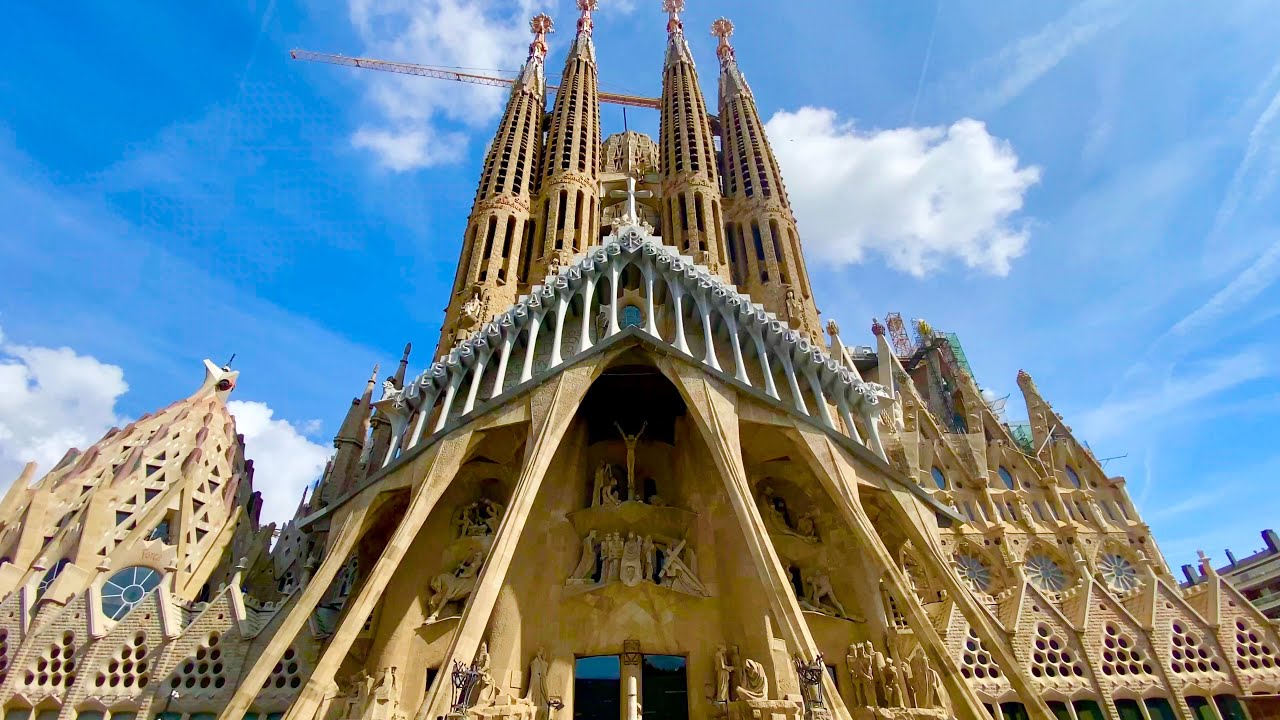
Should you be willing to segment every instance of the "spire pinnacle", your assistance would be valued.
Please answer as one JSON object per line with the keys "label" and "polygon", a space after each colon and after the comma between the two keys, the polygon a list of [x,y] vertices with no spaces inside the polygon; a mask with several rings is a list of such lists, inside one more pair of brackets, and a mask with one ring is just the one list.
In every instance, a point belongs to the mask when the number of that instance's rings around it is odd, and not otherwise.
{"label": "spire pinnacle", "polygon": [[581,13],[577,25],[578,32],[581,34],[590,34],[593,29],[593,23],[591,13],[599,8],[597,0],[577,0],[577,5]]}
{"label": "spire pinnacle", "polygon": [[529,47],[529,60],[536,59],[540,61],[545,59],[547,52],[546,36],[554,31],[552,19],[543,12],[531,18],[530,27],[534,37]]}
{"label": "spire pinnacle", "polygon": [[729,41],[734,31],[734,26],[732,22],[723,16],[714,21],[711,27],[711,34],[718,38],[717,55],[723,64],[734,59],[734,51]]}
{"label": "spire pinnacle", "polygon": [[669,15],[669,19],[667,28],[669,33],[682,32],[683,28],[683,24],[678,15],[685,10],[685,0],[663,0],[663,11]]}

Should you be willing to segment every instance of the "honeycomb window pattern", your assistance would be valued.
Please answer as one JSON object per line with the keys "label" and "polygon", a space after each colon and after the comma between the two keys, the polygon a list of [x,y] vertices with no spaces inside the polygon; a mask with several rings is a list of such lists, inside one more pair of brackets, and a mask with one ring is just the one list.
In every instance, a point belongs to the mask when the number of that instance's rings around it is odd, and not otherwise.
{"label": "honeycomb window pattern", "polygon": [[1174,621],[1172,625],[1171,650],[1171,669],[1174,673],[1213,672],[1222,672],[1222,667],[1219,661],[1217,652],[1213,645],[1206,643],[1180,621]]}
{"label": "honeycomb window pattern", "polygon": [[1252,627],[1244,618],[1238,618],[1235,623],[1236,654],[1237,658],[1236,663],[1238,668],[1242,670],[1268,668],[1276,667],[1276,660],[1273,647],[1264,642],[1259,632]]}
{"label": "honeycomb window pattern", "polygon": [[75,645],[75,634],[67,630],[59,640],[51,643],[49,647],[35,662],[25,675],[25,684],[29,686],[48,688],[68,688],[72,686],[76,678]]}
{"label": "honeycomb window pattern", "polygon": [[301,687],[300,666],[297,652],[293,647],[289,647],[275,667],[263,686],[264,690],[279,689],[296,689]]}
{"label": "honeycomb window pattern", "polygon": [[174,689],[201,690],[217,690],[225,686],[226,682],[223,672],[222,651],[220,644],[220,634],[216,631],[210,633],[207,639],[197,648],[195,653],[182,664],[171,680],[171,684]]}
{"label": "honeycomb window pattern", "polygon": [[991,655],[986,649],[973,628],[970,627],[965,642],[962,658],[961,673],[967,679],[997,679],[1001,677],[1001,670]]}
{"label": "honeycomb window pattern", "polygon": [[130,640],[126,642],[108,662],[105,668],[96,675],[95,684],[97,688],[146,688],[150,679],[149,673],[150,663],[148,656],[149,651],[145,632],[139,631]]}
{"label": "honeycomb window pattern", "polygon": [[1151,676],[1155,673],[1148,661],[1135,646],[1133,638],[1109,622],[1105,627],[1102,671],[1105,675],[1115,677],[1138,676]]}
{"label": "honeycomb window pattern", "polygon": [[3,683],[7,677],[7,673],[9,662],[8,630],[4,628],[0,628],[0,683]]}
{"label": "honeycomb window pattern", "polygon": [[1037,626],[1032,657],[1031,671],[1033,676],[1037,678],[1062,679],[1083,677],[1085,673],[1079,659],[1062,639],[1046,624],[1041,623]]}

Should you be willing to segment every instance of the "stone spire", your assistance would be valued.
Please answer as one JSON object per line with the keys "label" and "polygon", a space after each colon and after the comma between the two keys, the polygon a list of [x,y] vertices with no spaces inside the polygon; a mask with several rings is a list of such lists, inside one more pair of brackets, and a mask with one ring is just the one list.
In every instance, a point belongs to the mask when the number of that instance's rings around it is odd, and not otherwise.
{"label": "stone spire", "polygon": [[372,373],[361,396],[353,399],[350,407],[333,442],[336,452],[326,480],[316,492],[321,506],[327,504],[350,489],[362,475],[359,466],[369,432],[373,393],[376,385],[379,366],[375,365]]}
{"label": "stone spire", "polygon": [[661,233],[664,241],[728,278],[728,265],[722,224],[721,201],[715,146],[709,116],[679,15],[684,10],[684,0],[664,0],[663,8],[668,14],[668,38],[661,101],[660,136],[663,205]]}
{"label": "stone spire", "polygon": [[153,414],[144,415],[121,429],[115,428],[83,452],[72,450],[34,485],[22,480],[11,485],[0,507],[0,596],[24,584],[33,589],[44,586],[40,599],[61,603],[99,578],[141,563],[145,555],[155,568],[172,566],[171,581],[179,596],[191,600],[219,568],[219,558],[232,543],[250,543],[257,530],[257,496],[252,487],[252,462],[245,460],[243,440],[226,405],[239,373],[205,360],[205,378],[195,393]]}
{"label": "stone spire", "polygon": [[717,54],[720,62],[719,109],[722,128],[724,206],[728,247],[733,281],[753,298],[787,321],[790,326],[814,338],[821,338],[821,328],[799,240],[795,221],[776,158],[770,146],[751,91],[738,65],[734,50],[729,41],[735,27],[728,19],[720,18],[713,23],[711,31],[718,39]]}
{"label": "stone spire", "polygon": [[[376,460],[366,463],[365,478],[381,468],[381,459],[385,457],[392,440],[393,433],[392,424],[381,411],[373,414],[370,420],[372,430],[370,443],[371,451],[367,456]],[[399,364],[396,373],[384,382],[384,396],[389,383],[396,390],[403,388],[407,368],[412,345],[406,344]]]}
{"label": "stone spire", "polygon": [[546,35],[553,31],[551,19],[542,13],[532,18],[531,27],[534,38],[530,45],[528,58],[516,80],[497,132],[490,146],[463,241],[461,254],[436,356],[444,355],[458,339],[471,333],[496,311],[509,305],[517,296],[517,262],[530,231],[531,217],[530,207],[537,180],[536,170],[541,151],[540,125],[545,106],[546,83],[545,78]]}
{"label": "stone spire", "polygon": [[597,6],[596,0],[577,0],[580,12],[575,39],[569,49],[554,106],[542,164],[542,186],[535,208],[535,223],[540,230],[522,258],[521,280],[529,285],[540,284],[550,266],[567,264],[569,259],[597,241],[599,236],[599,218],[598,179],[601,151],[600,110],[598,87],[598,74],[592,37],[592,12]]}

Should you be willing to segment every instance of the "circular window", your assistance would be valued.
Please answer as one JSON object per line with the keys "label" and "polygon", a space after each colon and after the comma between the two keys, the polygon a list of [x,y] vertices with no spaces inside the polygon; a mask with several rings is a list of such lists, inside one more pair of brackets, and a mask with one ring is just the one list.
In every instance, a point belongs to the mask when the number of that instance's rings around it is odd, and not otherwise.
{"label": "circular window", "polygon": [[151,591],[158,587],[162,576],[156,570],[143,566],[134,566],[122,570],[114,574],[104,585],[102,591],[102,606],[104,614],[114,620],[120,620]]}
{"label": "circular window", "polygon": [[627,305],[622,308],[621,327],[639,327],[643,325],[643,313],[639,307],[635,305]]}
{"label": "circular window", "polygon": [[1025,562],[1024,569],[1027,580],[1034,586],[1043,591],[1057,592],[1066,587],[1066,574],[1056,561],[1044,554],[1036,554],[1028,557]]}
{"label": "circular window", "polygon": [[1135,589],[1140,583],[1137,568],[1125,557],[1117,553],[1107,553],[1100,556],[1098,563],[1098,569],[1107,585],[1114,591],[1124,592]]}
{"label": "circular window", "polygon": [[1073,487],[1078,488],[1082,487],[1081,481],[1077,473],[1071,465],[1065,466],[1065,471],[1068,478]]}
{"label": "circular window", "polygon": [[932,477],[935,483],[939,489],[947,489],[947,481],[944,473],[938,467],[933,467],[931,471]]}
{"label": "circular window", "polygon": [[960,577],[976,591],[988,592],[991,585],[991,572],[985,563],[978,557],[968,554],[963,554],[956,557],[957,570]]}
{"label": "circular window", "polygon": [[998,474],[1005,486],[1009,489],[1015,489],[1015,483],[1014,479],[1008,470],[1003,466],[998,467]]}

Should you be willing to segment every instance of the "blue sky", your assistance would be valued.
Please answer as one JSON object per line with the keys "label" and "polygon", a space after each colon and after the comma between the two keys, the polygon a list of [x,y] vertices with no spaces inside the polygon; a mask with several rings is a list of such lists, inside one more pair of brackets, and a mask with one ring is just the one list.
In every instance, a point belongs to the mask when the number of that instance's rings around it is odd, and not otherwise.
{"label": "blue sky", "polygon": [[[711,19],[726,13],[738,25],[733,44],[770,127],[796,209],[821,310],[841,323],[846,342],[869,343],[870,318],[895,310],[959,334],[981,385],[1005,395],[1022,367],[1097,453],[1129,486],[1172,564],[1192,561],[1195,549],[1254,549],[1259,529],[1280,524],[1280,445],[1272,437],[1279,419],[1280,207],[1280,17],[1262,0],[1226,0],[1212,6],[1151,0],[840,2],[689,1],[685,22],[712,104],[716,87]],[[241,421],[273,519],[280,519],[323,458],[329,438],[375,362],[393,365],[404,342],[415,342],[414,369],[428,364],[484,149],[503,101],[499,91],[288,60],[290,47],[495,70],[516,70],[524,55],[527,16],[541,9],[557,20],[548,66],[557,73],[577,15],[567,0],[244,0],[209,4],[18,4],[0,33],[0,219],[0,475],[13,476],[20,458],[58,456],[68,444],[88,444],[108,425],[160,407],[196,387],[202,357],[237,359]],[[660,87],[665,20],[655,0],[601,0],[596,36],[604,89],[654,95]],[[656,113],[629,111],[630,126],[656,134]],[[605,108],[605,133],[622,129],[621,110]]]}

